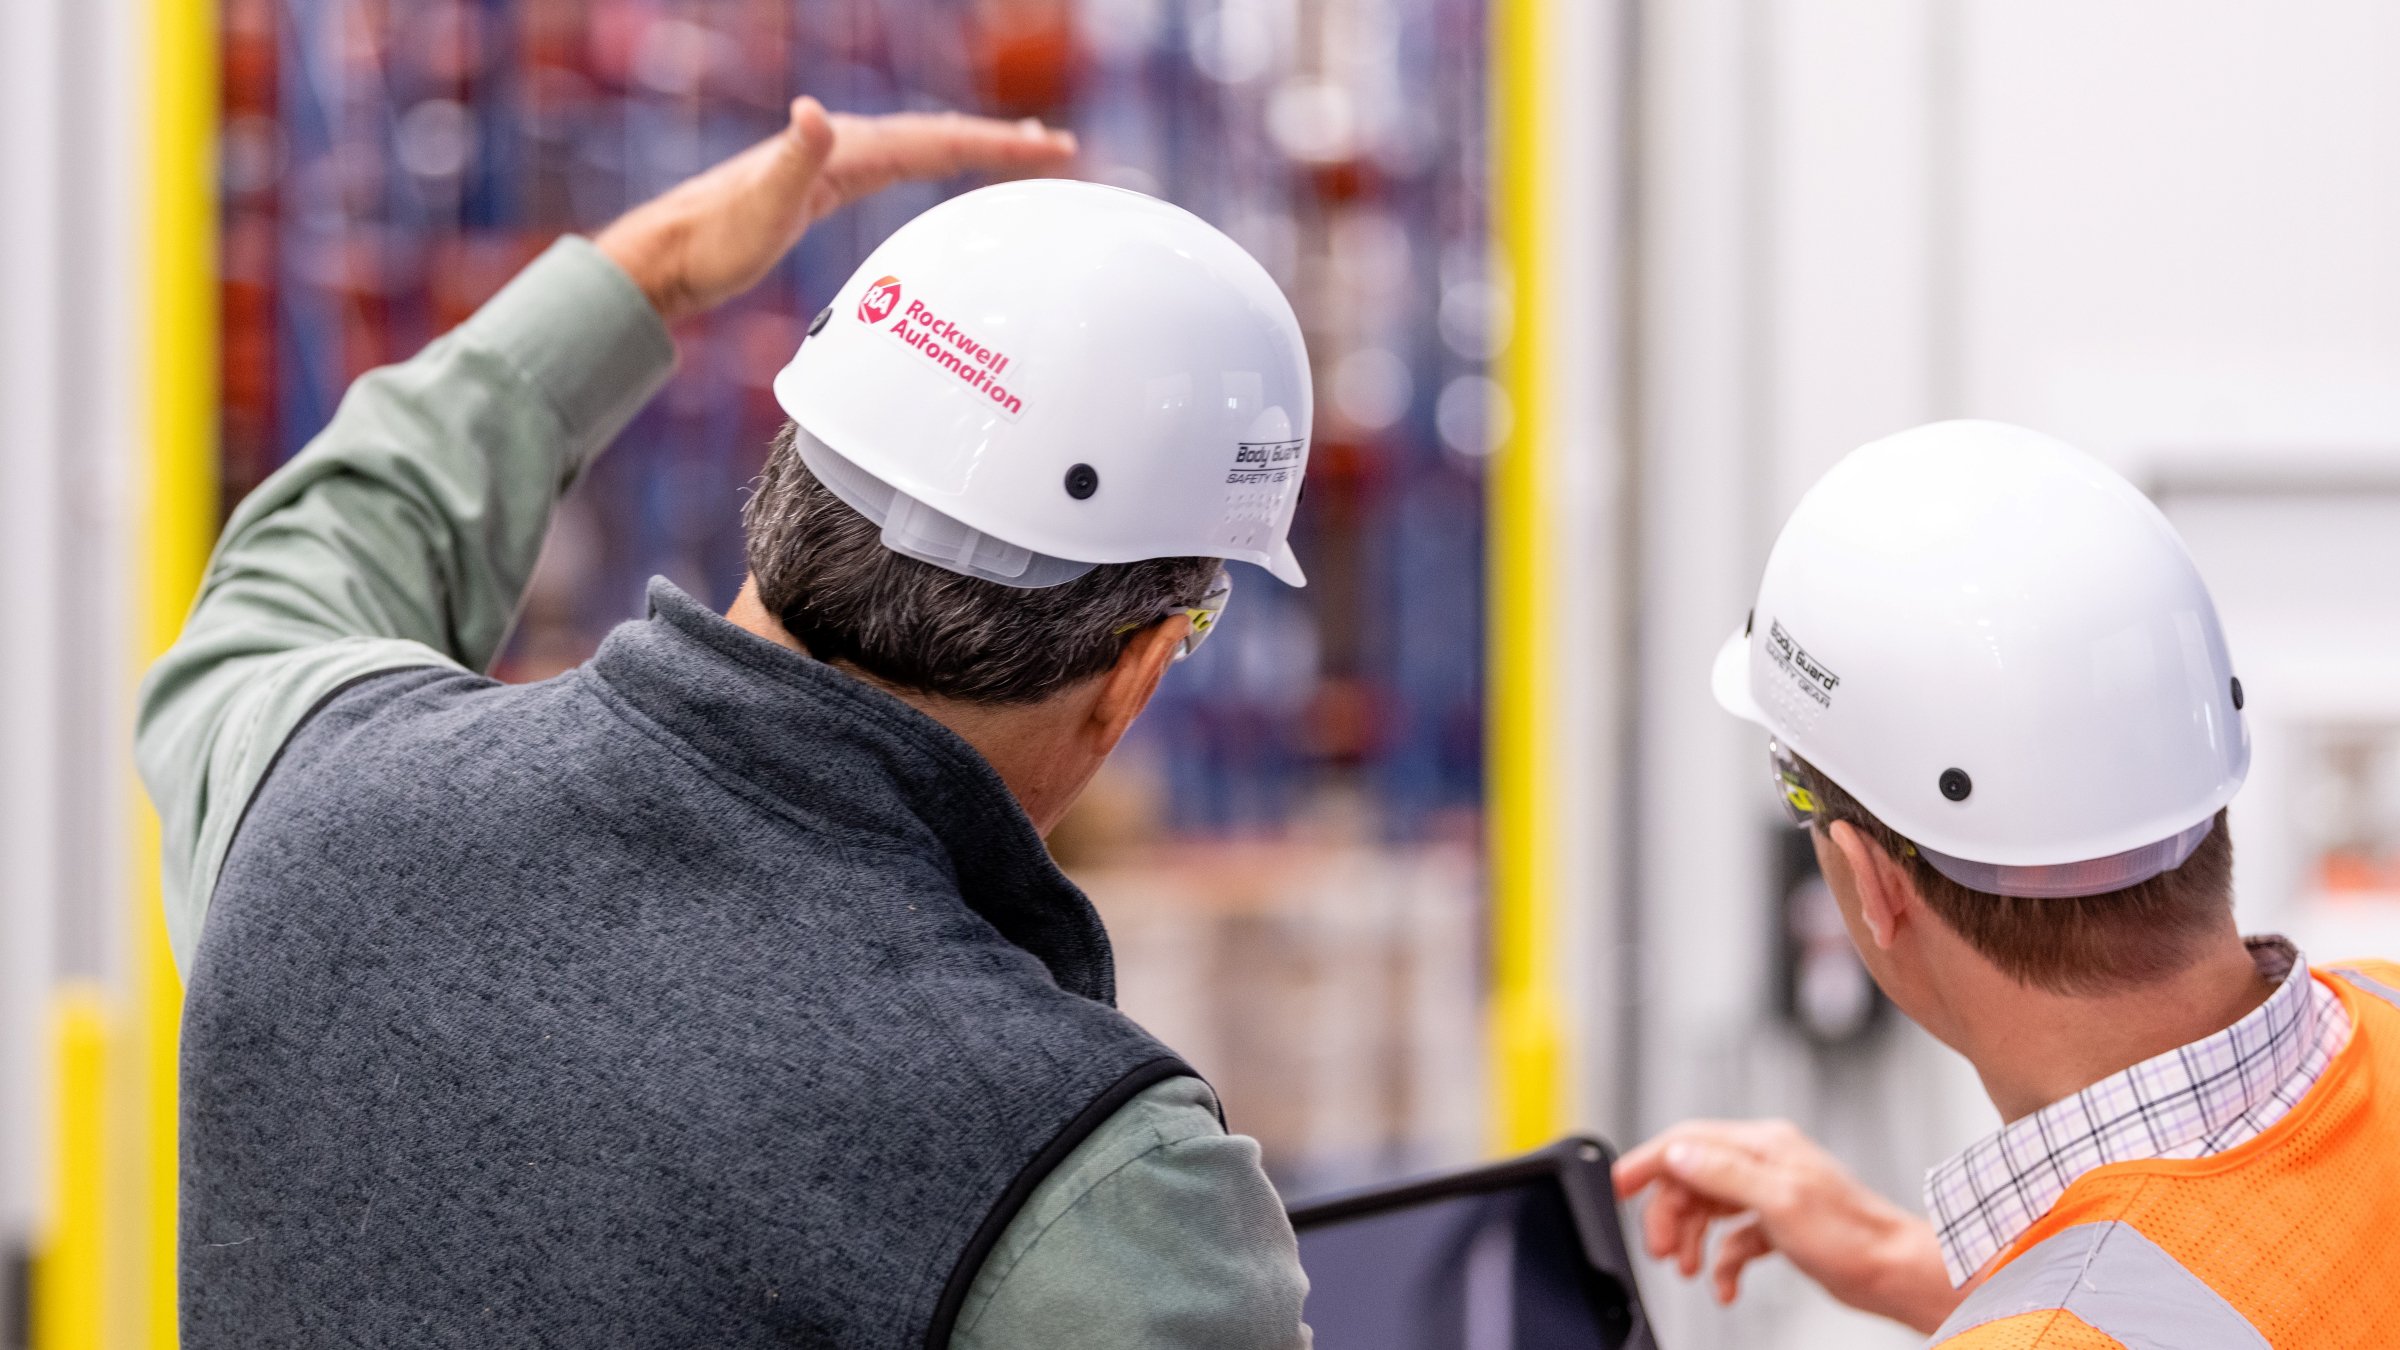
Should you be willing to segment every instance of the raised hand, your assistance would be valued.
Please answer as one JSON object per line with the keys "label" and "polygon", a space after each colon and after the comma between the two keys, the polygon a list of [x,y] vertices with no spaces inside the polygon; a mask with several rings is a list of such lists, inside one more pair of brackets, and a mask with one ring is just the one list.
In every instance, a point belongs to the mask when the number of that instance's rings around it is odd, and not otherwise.
{"label": "raised hand", "polygon": [[1777,1251],[1843,1303],[1931,1333],[1964,1296],[1948,1279],[1930,1224],[1893,1206],[1852,1176],[1788,1121],[1693,1121],[1676,1125],[1624,1155],[1613,1171],[1620,1198],[1651,1192],[1641,1223],[1646,1248],[1655,1258],[1674,1260],[1687,1279],[1700,1273],[1712,1224],[1729,1223],[1716,1246],[1713,1275],[1718,1302],[1733,1302],[1742,1270],[1753,1260]]}
{"label": "raised hand", "polygon": [[756,284],[815,222],[842,206],[902,180],[942,178],[969,171],[1020,175],[1055,171],[1075,153],[1074,137],[1030,121],[1014,123],[957,114],[829,115],[814,99],[794,101],[785,130],[628,212],[594,237],[595,244],[621,266],[669,322],[711,309]]}

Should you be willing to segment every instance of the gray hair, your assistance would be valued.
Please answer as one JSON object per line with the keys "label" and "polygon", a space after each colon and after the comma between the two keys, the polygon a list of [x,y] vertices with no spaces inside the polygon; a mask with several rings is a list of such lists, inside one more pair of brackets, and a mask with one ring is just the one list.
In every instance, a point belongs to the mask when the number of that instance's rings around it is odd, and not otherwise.
{"label": "gray hair", "polygon": [[1040,589],[1015,588],[951,572],[885,548],[877,525],[841,501],[808,470],[797,449],[797,426],[787,421],[743,510],[748,565],[762,603],[819,660],[848,662],[885,682],[915,692],[987,704],[1031,704],[1112,667],[1133,632],[1153,625],[1166,611],[1199,602],[1213,581],[1220,560],[1192,556],[1101,566],[1070,582]]}

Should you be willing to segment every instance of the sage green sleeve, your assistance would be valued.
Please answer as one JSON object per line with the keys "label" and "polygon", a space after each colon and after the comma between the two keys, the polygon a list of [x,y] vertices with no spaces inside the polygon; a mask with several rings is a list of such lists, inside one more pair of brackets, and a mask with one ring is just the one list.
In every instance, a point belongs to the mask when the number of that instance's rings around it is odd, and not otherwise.
{"label": "sage green sleeve", "polygon": [[179,966],[188,965],[216,874],[243,810],[284,741],[322,698],[364,675],[411,666],[448,665],[480,671],[494,658],[514,618],[559,494],[672,373],[674,349],[659,317],[627,276],[585,239],[563,238],[464,324],[410,360],[360,377],[323,433],[239,505],[221,536],[180,639],[149,672],[140,690],[136,761],[161,819],[164,896],[170,941]]}
{"label": "sage green sleeve", "polygon": [[1206,1084],[1189,1077],[1162,1081],[1127,1103],[1044,1180],[1006,1230],[971,1285],[949,1345],[956,1350],[1307,1350],[1311,1335],[1301,1319],[1307,1283],[1284,1207],[1262,1169],[1256,1141],[1223,1131]]}

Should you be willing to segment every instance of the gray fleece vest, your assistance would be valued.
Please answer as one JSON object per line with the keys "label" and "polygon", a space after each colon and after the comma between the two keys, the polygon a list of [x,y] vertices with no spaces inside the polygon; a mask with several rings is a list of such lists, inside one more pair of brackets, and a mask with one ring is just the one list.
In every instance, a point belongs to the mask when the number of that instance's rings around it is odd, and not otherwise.
{"label": "gray fleece vest", "polygon": [[378,675],[334,695],[293,736],[250,805],[219,879],[190,977],[183,1031],[181,1285],[187,1346],[941,1347],[982,1257],[1044,1173],[1141,1088],[1189,1070],[1115,1009],[1105,930],[986,762],[944,728],[882,693],[745,633],[658,581],[650,620],[621,626],[587,667],[532,687],[431,668]]}

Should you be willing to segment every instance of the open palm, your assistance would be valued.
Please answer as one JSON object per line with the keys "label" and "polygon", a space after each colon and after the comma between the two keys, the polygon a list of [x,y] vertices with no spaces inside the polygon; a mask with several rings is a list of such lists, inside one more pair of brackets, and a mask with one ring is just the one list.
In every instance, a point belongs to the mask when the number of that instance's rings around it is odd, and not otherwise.
{"label": "open palm", "polygon": [[596,244],[622,266],[669,321],[705,311],[755,285],[815,222],[843,206],[898,182],[944,178],[967,172],[1019,175],[1056,170],[1074,155],[1074,138],[1031,121],[1016,123],[952,113],[866,116],[828,114],[813,98],[794,101],[786,129],[630,211],[596,237]]}

